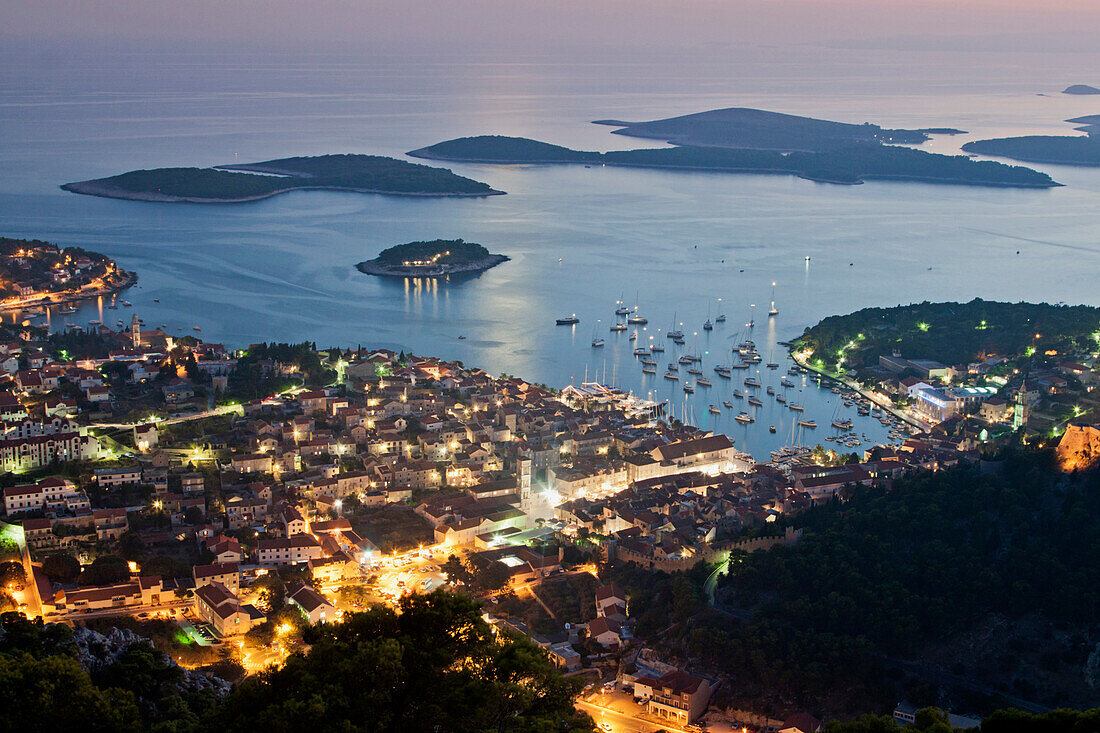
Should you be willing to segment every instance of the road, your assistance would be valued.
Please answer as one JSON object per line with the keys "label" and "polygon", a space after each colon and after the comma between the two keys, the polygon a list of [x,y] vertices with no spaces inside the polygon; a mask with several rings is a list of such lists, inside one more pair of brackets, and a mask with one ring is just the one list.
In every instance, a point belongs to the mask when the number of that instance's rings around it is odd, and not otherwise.
{"label": "road", "polygon": [[578,701],[575,706],[590,715],[598,726],[602,724],[610,724],[612,733],[650,733],[660,730],[682,730],[668,722],[661,724],[639,718],[633,715],[615,710],[585,701]]}
{"label": "road", "polygon": [[[239,405],[227,405],[218,408],[180,417],[155,420],[157,425],[171,425],[201,419],[231,414],[243,415],[243,408]],[[104,423],[93,423],[88,427],[95,428],[128,429],[146,423]]]}

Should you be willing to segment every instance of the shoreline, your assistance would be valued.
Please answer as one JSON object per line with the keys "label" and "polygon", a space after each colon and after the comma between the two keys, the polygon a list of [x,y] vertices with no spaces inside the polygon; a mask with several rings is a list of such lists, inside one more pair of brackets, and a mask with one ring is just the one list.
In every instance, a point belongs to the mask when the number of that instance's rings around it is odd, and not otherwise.
{"label": "shoreline", "polygon": [[788,348],[788,354],[791,359],[802,368],[812,372],[829,381],[853,390],[881,408],[886,410],[905,423],[922,431],[927,431],[929,428],[895,408],[892,403],[887,404],[877,399],[857,383],[815,367],[808,362],[798,358],[792,341]]}
{"label": "shoreline", "polygon": [[1039,190],[1065,186],[1055,181],[1045,184],[1016,183],[915,176],[903,174],[862,174],[858,180],[846,181],[811,177],[793,169],[771,168],[725,168],[702,166],[682,166],[647,164],[636,164],[606,161],[522,160],[492,160],[457,157],[422,153],[420,149],[405,153],[411,157],[445,162],[492,165],[594,165],[610,167],[677,171],[706,172],[725,174],[789,175],[812,182],[852,186],[876,180],[893,180],[934,184],[1002,188],[1022,188]]}
{"label": "shoreline", "polygon": [[6,313],[23,311],[32,308],[53,307],[68,303],[79,302],[118,293],[130,288],[137,284],[138,276],[136,272],[130,271],[118,270],[118,272],[126,274],[125,282],[119,285],[101,289],[95,292],[64,295],[55,298],[48,294],[37,296],[20,305],[0,305],[0,312]]}
{"label": "shoreline", "polygon": [[421,268],[417,270],[410,268],[390,268],[373,260],[364,261],[356,264],[356,269],[362,273],[375,276],[401,279],[408,278],[444,278],[453,275],[478,273],[486,271],[511,259],[507,256],[499,254],[492,254],[488,256],[467,264],[456,266],[445,271],[439,271],[428,268]]}
{"label": "shoreline", "polygon": [[79,181],[61,185],[60,189],[77,194],[122,200],[161,203],[184,203],[207,204],[240,203],[259,201],[292,191],[313,190],[336,191],[370,194],[397,196],[433,198],[473,198],[500,195],[506,195],[506,192],[493,189],[485,192],[471,193],[456,192],[448,193],[418,192],[407,192],[349,187],[325,186],[292,186],[267,193],[244,197],[230,198],[209,198],[186,196],[175,196],[146,191],[131,191],[101,184],[94,181]]}

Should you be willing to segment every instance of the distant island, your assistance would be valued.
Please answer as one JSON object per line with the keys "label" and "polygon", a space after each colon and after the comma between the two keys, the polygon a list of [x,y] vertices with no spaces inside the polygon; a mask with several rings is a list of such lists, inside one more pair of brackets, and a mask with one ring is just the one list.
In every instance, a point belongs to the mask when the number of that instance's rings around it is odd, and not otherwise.
{"label": "distant island", "polygon": [[509,260],[507,256],[499,254],[491,254],[483,245],[466,242],[461,239],[449,240],[438,239],[431,241],[418,241],[394,246],[382,251],[375,259],[361,262],[355,266],[363,273],[385,277],[444,277],[455,274],[482,272]]}
{"label": "distant island", "polygon": [[601,152],[580,151],[524,138],[491,135],[461,138],[410,151],[409,156],[442,161],[511,164],[579,163],[652,168],[713,171],[735,173],[766,173],[789,174],[820,182],[857,184],[869,179],[889,179],[972,185],[1043,188],[1060,185],[1045,174],[1031,169],[988,161],[975,161],[965,156],[948,156],[905,147],[884,145],[874,142],[847,142],[826,150],[805,152],[686,145],[670,148]]}
{"label": "distant island", "polygon": [[918,144],[927,141],[931,134],[960,134],[964,131],[950,128],[904,129],[885,129],[869,122],[859,124],[843,123],[749,108],[727,108],[645,122],[626,122],[614,120],[597,120],[593,123],[623,128],[612,133],[633,137],[662,140],[676,145],[786,151],[821,152],[858,143]]}
{"label": "distant island", "polygon": [[1053,136],[1035,135],[982,140],[966,143],[961,148],[966,152],[1007,158],[1024,162],[1087,166],[1100,166],[1100,114],[1070,119],[1066,122],[1080,125],[1076,130],[1086,132],[1085,136]]}
{"label": "distant island", "polygon": [[1068,87],[1062,91],[1063,94],[1074,95],[1095,95],[1100,94],[1100,89],[1089,85],[1081,84],[1075,84]]}
{"label": "distant island", "polygon": [[412,163],[387,157],[349,154],[286,158],[246,164],[216,166],[212,168],[165,168],[132,171],[111,177],[63,184],[60,188],[75,193],[121,199],[157,202],[220,203],[255,201],[289,191],[317,189],[408,196],[483,196],[503,194],[487,184],[457,175],[447,169]]}

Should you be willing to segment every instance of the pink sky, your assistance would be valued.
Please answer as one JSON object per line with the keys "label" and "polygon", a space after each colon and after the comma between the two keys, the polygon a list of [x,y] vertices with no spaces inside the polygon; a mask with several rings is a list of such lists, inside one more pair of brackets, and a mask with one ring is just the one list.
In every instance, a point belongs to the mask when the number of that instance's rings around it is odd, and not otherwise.
{"label": "pink sky", "polygon": [[1062,34],[1080,38],[1100,33],[1100,2],[1094,0],[441,0],[78,0],[5,0],[3,35],[25,37],[221,40],[247,38],[271,44],[344,45],[420,43],[502,45],[535,48],[571,43],[604,43],[611,45],[746,43],[793,43],[923,36],[1027,37],[1055,51]]}

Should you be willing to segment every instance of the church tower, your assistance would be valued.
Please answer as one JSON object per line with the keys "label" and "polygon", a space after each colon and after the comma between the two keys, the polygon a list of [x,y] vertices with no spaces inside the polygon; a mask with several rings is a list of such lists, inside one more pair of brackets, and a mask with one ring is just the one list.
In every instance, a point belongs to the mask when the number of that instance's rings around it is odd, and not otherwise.
{"label": "church tower", "polygon": [[136,314],[134,314],[131,321],[132,343],[134,348],[141,348],[141,340],[140,323]]}

